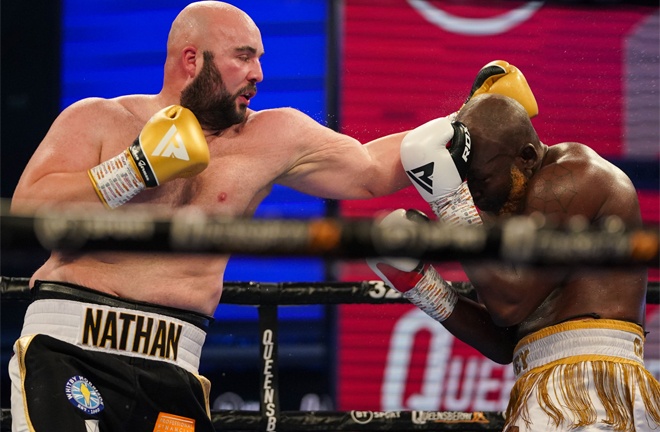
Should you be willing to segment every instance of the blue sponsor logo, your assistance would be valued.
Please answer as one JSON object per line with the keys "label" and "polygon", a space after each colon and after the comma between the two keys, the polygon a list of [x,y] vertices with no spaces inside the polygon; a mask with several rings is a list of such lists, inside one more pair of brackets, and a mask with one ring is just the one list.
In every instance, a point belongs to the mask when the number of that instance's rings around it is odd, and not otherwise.
{"label": "blue sponsor logo", "polygon": [[65,388],[65,392],[68,400],[77,408],[89,414],[96,414],[104,409],[103,399],[97,389],[89,380],[82,376],[74,376],[67,381]]}

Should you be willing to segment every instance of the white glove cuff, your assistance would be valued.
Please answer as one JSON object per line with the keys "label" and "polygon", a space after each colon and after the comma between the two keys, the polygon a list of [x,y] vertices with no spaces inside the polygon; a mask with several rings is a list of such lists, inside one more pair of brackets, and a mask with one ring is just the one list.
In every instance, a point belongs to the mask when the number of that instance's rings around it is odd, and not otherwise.
{"label": "white glove cuff", "polygon": [[418,307],[432,318],[439,322],[445,321],[452,313],[458,300],[458,295],[454,288],[440,276],[431,265],[426,270],[424,276],[413,289],[402,294],[406,298],[412,303]]}
{"label": "white glove cuff", "polygon": [[106,161],[92,168],[88,172],[89,176],[99,197],[109,208],[114,209],[124,204],[140,192],[146,188],[146,187],[133,167],[130,160],[131,157],[126,150],[117,156]]}
{"label": "white glove cuff", "polygon": [[463,182],[455,191],[440,197],[434,201],[428,202],[434,212],[442,222],[453,225],[480,225],[483,223],[479,214],[477,211],[468,187],[467,182]]}

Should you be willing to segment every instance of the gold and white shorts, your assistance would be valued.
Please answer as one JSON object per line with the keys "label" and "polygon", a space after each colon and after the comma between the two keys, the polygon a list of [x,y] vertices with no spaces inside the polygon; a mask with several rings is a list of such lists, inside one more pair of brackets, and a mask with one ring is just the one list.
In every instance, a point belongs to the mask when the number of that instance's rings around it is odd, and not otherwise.
{"label": "gold and white shorts", "polygon": [[641,327],[632,323],[614,320],[596,319],[566,322],[546,328],[525,337],[516,346],[513,363],[517,379],[512,391],[506,414],[505,432],[554,431],[641,431],[660,430],[660,384],[644,366],[643,358],[644,334]]}

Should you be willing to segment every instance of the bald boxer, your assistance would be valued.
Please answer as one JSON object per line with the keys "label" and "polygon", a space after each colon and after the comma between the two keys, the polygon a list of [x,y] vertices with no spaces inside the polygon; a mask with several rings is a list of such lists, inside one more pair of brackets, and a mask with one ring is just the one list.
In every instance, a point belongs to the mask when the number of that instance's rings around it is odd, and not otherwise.
{"label": "bald boxer", "polygon": [[[13,196],[12,212],[29,214],[48,206],[73,205],[118,212],[130,206],[148,204],[171,211],[192,207],[215,216],[250,217],[276,183],[327,199],[363,199],[390,194],[410,184],[401,165],[399,149],[406,131],[363,144],[318,124],[302,112],[289,108],[254,111],[249,106],[263,77],[260,60],[265,51],[259,30],[251,18],[235,7],[222,2],[204,1],[187,5],[173,22],[169,33],[162,90],[157,94],[128,95],[112,99],[89,98],[73,104],[59,115],[26,167]],[[216,255],[177,255],[105,252],[79,253],[55,251],[30,279],[35,301],[29,307],[11,365],[13,431],[91,430],[140,432],[158,430],[213,431],[209,413],[209,382],[197,372],[207,327],[221,297],[223,276],[229,257]],[[472,94],[517,88],[523,96],[526,84],[515,67],[502,61],[480,72]],[[533,97],[520,97],[535,109]]]}
{"label": "bald boxer", "polygon": [[[643,365],[647,268],[533,268],[490,262],[464,263],[463,267],[478,295],[479,303],[458,295],[430,265],[382,259],[370,264],[385,280],[458,337],[498,363],[512,363],[517,377],[506,413],[506,431],[638,431],[657,430],[660,426],[660,385]],[[624,173],[583,144],[572,142],[550,145],[541,142],[524,108],[513,99],[498,94],[487,94],[472,99],[459,111],[455,122],[446,121],[443,138],[430,143],[423,129],[406,135],[401,149],[403,166],[410,171],[426,163],[429,156],[442,161],[442,166],[435,165],[444,176],[434,176],[434,190],[419,190],[442,222],[463,225],[500,222],[512,216],[537,214],[556,224],[565,224],[577,217],[597,228],[614,219],[631,228],[641,228],[642,222],[635,187]],[[391,225],[417,223],[418,212],[400,210],[385,217],[381,223]],[[468,148],[469,163],[454,162]]]}

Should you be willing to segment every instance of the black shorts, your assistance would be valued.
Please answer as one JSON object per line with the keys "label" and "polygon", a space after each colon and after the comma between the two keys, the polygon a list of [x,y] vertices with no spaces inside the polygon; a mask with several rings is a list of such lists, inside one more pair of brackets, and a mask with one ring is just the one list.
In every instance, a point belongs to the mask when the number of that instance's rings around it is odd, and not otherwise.
{"label": "black shorts", "polygon": [[[60,431],[87,432],[85,419],[90,424],[97,422],[99,431],[155,431],[159,413],[170,414],[171,418],[161,416],[162,423],[175,421],[180,416],[179,422],[186,424],[186,419],[194,420],[194,432],[214,431],[207,409],[208,405],[206,392],[199,378],[176,365],[152,360],[88,351],[48,336],[38,335],[33,337],[24,354],[24,393],[27,406],[26,411],[35,430],[47,432]],[[162,430],[178,430],[171,427]]]}
{"label": "black shorts", "polygon": [[[30,425],[36,432],[52,432],[56,431],[79,432],[97,431],[110,432],[119,431],[142,432],[177,431],[214,432],[209,406],[210,383],[186,363],[181,366],[167,343],[156,344],[156,335],[150,344],[136,345],[137,349],[131,351],[132,343],[127,334],[137,320],[124,319],[124,327],[110,325],[108,320],[98,322],[97,347],[89,343],[92,331],[87,329],[87,337],[74,337],[84,327],[85,313],[80,316],[70,311],[95,309],[98,303],[80,302],[68,299],[41,299],[31,316],[29,309],[23,334],[15,345],[15,355],[10,366],[12,381],[12,415],[14,423]],[[151,319],[162,317],[164,323],[182,323],[169,315],[157,315],[158,307],[150,308],[148,315],[140,307],[129,309],[104,304],[98,308],[105,313],[123,313],[125,317],[135,315]],[[47,329],[51,327],[55,330],[30,334],[30,328]],[[42,321],[52,315],[54,319],[43,328]],[[171,356],[165,361],[159,360],[166,352]],[[181,351],[192,345],[181,342]],[[55,309],[55,313],[43,308],[44,304]],[[122,345],[128,355],[120,354]],[[192,325],[195,336],[200,331]],[[183,322],[184,333],[189,330]],[[87,339],[87,345],[79,342]]]}

